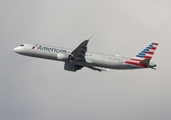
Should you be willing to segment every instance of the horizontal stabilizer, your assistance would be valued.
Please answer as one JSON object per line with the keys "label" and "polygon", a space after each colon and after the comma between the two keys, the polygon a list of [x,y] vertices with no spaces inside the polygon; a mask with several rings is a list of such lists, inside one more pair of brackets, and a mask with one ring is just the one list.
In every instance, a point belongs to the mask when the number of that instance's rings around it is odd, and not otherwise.
{"label": "horizontal stabilizer", "polygon": [[154,70],[158,70],[157,69],[153,67],[148,67]]}

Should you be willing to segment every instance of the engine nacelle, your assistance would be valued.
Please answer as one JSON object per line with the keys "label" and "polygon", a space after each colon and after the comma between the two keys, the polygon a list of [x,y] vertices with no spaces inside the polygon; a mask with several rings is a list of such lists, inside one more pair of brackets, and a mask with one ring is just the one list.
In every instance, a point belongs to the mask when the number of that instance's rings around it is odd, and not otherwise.
{"label": "engine nacelle", "polygon": [[71,64],[73,63],[65,62],[64,69],[68,71],[73,71],[74,73],[77,69],[77,65]]}
{"label": "engine nacelle", "polygon": [[70,71],[77,72],[75,71],[80,70],[83,66],[76,65],[69,62],[65,62],[64,69],[68,71]]}
{"label": "engine nacelle", "polygon": [[57,59],[63,61],[67,61],[74,60],[74,57],[72,55],[65,53],[58,53],[57,55]]}
{"label": "engine nacelle", "polygon": [[57,59],[63,61],[68,61],[69,55],[70,54],[62,53],[58,53],[57,55]]}

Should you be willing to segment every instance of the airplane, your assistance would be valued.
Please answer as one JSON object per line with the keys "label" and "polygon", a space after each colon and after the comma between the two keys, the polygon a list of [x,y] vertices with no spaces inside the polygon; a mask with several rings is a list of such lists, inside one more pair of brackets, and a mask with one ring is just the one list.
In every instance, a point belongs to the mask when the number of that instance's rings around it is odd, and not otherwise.
{"label": "airplane", "polygon": [[75,71],[82,69],[80,68],[86,67],[96,71],[106,71],[110,69],[125,70],[129,70],[146,68],[150,68],[156,70],[156,64],[150,62],[155,51],[159,43],[153,42],[138,54],[134,57],[129,57],[131,58],[121,56],[119,55],[110,55],[98,53],[90,52],[87,51],[87,45],[89,41],[93,34],[92,34],[76,48],[74,49],[69,49],[58,47],[51,46],[33,43],[31,44],[22,44],[19,46],[14,48],[14,51],[19,54],[27,56],[35,57],[40,58],[53,60],[60,61],[64,62],[64,69],[68,71],[77,72]]}

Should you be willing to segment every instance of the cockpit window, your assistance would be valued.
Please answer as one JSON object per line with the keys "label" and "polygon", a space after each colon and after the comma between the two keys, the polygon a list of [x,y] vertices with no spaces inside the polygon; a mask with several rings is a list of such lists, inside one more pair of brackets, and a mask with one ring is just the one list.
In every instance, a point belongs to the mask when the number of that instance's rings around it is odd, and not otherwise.
{"label": "cockpit window", "polygon": [[24,46],[22,43],[20,46]]}

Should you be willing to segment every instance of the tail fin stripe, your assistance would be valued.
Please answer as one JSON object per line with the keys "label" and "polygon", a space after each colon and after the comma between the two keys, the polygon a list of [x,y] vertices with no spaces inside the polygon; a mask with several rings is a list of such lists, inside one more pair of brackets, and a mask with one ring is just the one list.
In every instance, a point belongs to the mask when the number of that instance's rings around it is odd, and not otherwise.
{"label": "tail fin stripe", "polygon": [[153,57],[149,56],[144,56],[144,58],[151,59]]}
{"label": "tail fin stripe", "polygon": [[149,52],[147,51],[141,51],[141,53],[145,53],[145,54]]}
{"label": "tail fin stripe", "polygon": [[148,67],[145,65],[133,62],[126,61],[125,63],[127,64],[134,65],[140,67]]}
{"label": "tail fin stripe", "polygon": [[132,58],[129,60],[140,61],[138,62],[142,61],[142,60],[134,58]]}
{"label": "tail fin stripe", "polygon": [[141,58],[146,58],[151,59],[153,54],[154,54],[155,51],[158,45],[158,43],[153,43],[155,42],[152,43],[148,46],[142,51],[137,55],[135,56]]}
{"label": "tail fin stripe", "polygon": [[149,51],[150,50],[146,48],[146,49],[143,50]]}
{"label": "tail fin stripe", "polygon": [[156,50],[156,47],[153,47],[150,49],[155,50]]}
{"label": "tail fin stripe", "polygon": [[144,55],[138,55],[135,57],[144,57]]}
{"label": "tail fin stripe", "polygon": [[150,50],[142,50],[144,51],[140,51],[143,52],[148,52]]}
{"label": "tail fin stripe", "polygon": [[150,49],[153,47],[151,46],[145,48]]}
{"label": "tail fin stripe", "polygon": [[146,54],[154,54],[154,51],[144,51],[146,52],[142,51],[141,53]]}
{"label": "tail fin stripe", "polygon": [[148,53],[150,51],[148,50],[144,50],[139,53]]}
{"label": "tail fin stripe", "polygon": [[138,54],[140,55],[145,55],[147,54],[142,52],[140,53]]}
{"label": "tail fin stripe", "polygon": [[147,52],[147,54],[153,55],[155,53],[153,52],[149,52],[151,51]]}
{"label": "tail fin stripe", "polygon": [[140,52],[143,53],[148,53],[149,49],[147,52],[147,50],[143,50],[143,51]]}

